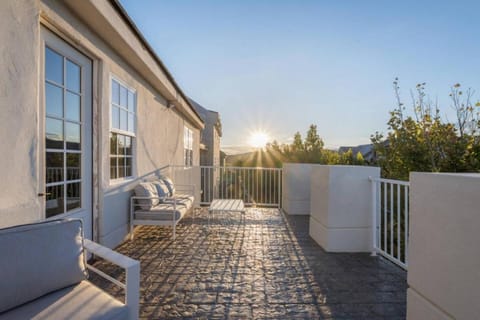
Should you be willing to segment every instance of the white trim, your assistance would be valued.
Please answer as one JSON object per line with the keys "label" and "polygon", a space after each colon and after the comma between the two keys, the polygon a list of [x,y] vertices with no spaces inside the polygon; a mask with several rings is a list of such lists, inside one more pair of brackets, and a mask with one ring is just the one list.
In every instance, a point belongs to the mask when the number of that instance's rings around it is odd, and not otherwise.
{"label": "white trim", "polygon": [[[109,121],[108,136],[109,134],[108,142],[109,146],[108,151],[108,164],[109,186],[116,185],[136,179],[136,152],[137,154],[136,141],[137,136],[136,134],[138,126],[137,122],[138,104],[138,91],[132,86],[128,84],[118,76],[111,72],[109,73],[108,94],[108,107]],[[110,148],[110,134],[112,133],[127,136],[131,138],[131,146],[132,152],[131,157],[131,175],[129,176],[113,178],[111,176],[111,162],[112,156]],[[130,111],[122,106],[115,104],[112,99],[113,87],[113,81],[117,82],[121,87],[123,86],[127,91],[127,106],[128,104],[128,91],[134,94],[134,110]],[[134,132],[112,127],[112,108],[113,106],[117,107],[120,111],[122,110],[127,112],[127,129],[128,127],[128,115],[133,113],[133,120]],[[117,175],[118,173],[118,167],[117,169]],[[126,158],[125,156],[121,158]]]}
{"label": "white trim", "polygon": [[[127,88],[128,89],[136,93],[137,91],[134,87],[128,84],[118,76],[115,73],[111,72],[110,73],[110,77],[109,75],[110,81],[110,83],[112,79],[116,81],[120,84]],[[111,94],[110,96],[110,104],[111,102]]]}
{"label": "white trim", "polygon": [[[67,186],[80,183],[80,206],[67,211],[69,201],[64,201],[63,212],[47,218],[47,200],[43,201],[41,218],[48,220],[63,217],[77,217],[84,220],[84,225],[88,226],[88,237],[93,237],[93,217],[92,212],[94,208],[92,193],[93,183],[92,177],[93,163],[92,140],[94,128],[92,113],[94,108],[93,89],[93,66],[94,62],[92,58],[74,45],[63,36],[52,31],[47,27],[41,24],[40,35],[40,76],[39,83],[40,99],[39,127],[41,139],[39,139],[39,174],[41,175],[39,188],[43,193],[48,188],[64,186],[63,199],[67,200]],[[66,139],[66,131],[64,127],[64,143],[62,148],[45,148],[46,118],[62,121],[63,126],[67,123],[72,123],[80,126],[80,136],[81,150],[74,150],[68,149],[65,143]],[[48,152],[56,152],[63,153],[63,166],[65,170],[63,180],[47,183],[46,176],[47,170],[45,157]],[[46,58],[45,53],[47,48],[62,57],[63,75],[63,85],[46,79]],[[64,94],[62,103],[63,111],[62,117],[47,114],[46,101],[47,97],[45,93],[47,83],[61,88]],[[71,92],[79,96],[81,100],[80,119],[76,120],[68,119],[65,112],[66,92]],[[80,67],[80,92],[68,89],[66,81],[67,62],[74,63]],[[81,179],[67,180],[66,160],[68,154],[77,154],[81,156],[80,163]]]}

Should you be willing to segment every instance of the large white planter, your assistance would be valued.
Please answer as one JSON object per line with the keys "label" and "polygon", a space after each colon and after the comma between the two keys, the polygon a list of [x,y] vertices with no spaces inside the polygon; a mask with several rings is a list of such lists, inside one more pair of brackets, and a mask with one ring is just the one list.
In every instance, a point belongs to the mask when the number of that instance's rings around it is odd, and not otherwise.
{"label": "large white planter", "polygon": [[282,207],[284,211],[290,215],[310,215],[310,186],[311,188],[310,177],[312,164],[302,164],[286,163],[283,164],[282,187]]}
{"label": "large white planter", "polygon": [[369,177],[376,178],[380,177],[380,168],[360,166],[334,166],[312,165],[311,169],[310,220],[310,236],[327,251],[332,252],[370,252],[372,248],[372,234],[371,236],[372,216],[371,187]]}
{"label": "large white planter", "polygon": [[420,319],[480,319],[480,174],[449,174],[411,173],[410,178],[410,229],[408,271],[407,312],[407,319],[413,320]]}

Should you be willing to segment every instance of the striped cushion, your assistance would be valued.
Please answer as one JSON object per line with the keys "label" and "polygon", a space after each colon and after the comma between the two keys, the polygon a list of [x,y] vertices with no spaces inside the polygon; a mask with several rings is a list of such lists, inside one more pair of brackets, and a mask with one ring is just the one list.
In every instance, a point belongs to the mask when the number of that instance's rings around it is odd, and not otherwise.
{"label": "striped cushion", "polygon": [[175,191],[176,193],[175,187],[173,182],[170,178],[166,177],[162,177],[162,179],[167,187],[170,193],[169,196],[173,197],[174,195],[175,197]]}

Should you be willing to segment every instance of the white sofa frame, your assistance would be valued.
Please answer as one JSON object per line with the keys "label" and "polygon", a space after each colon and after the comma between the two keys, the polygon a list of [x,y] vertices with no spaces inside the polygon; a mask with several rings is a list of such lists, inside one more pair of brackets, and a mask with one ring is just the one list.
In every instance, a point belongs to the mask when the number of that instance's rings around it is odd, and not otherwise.
{"label": "white sofa frame", "polygon": [[[177,197],[148,197],[132,196],[130,199],[130,239],[133,240],[134,238],[134,225],[148,225],[173,226],[173,232],[172,239],[175,240],[176,238],[176,225],[183,219],[181,218],[177,220],[175,218],[175,214],[172,214],[172,220],[154,220],[138,219],[134,219],[135,207],[141,205],[137,203],[137,200],[152,200],[157,199],[161,201],[171,201],[172,207],[172,212],[175,212],[177,207]],[[190,191],[195,198],[195,185],[179,185],[175,184],[176,191]],[[190,211],[194,211],[194,204],[193,202]]]}
{"label": "white sofa frame", "polygon": [[138,319],[139,315],[139,303],[140,281],[140,265],[139,261],[130,258],[92,241],[85,238],[83,240],[83,246],[86,251],[94,255],[102,258],[124,269],[126,275],[125,284],[110,276],[93,266],[87,263],[86,265],[89,270],[110,281],[116,285],[124,289],[125,295],[125,304],[128,310],[128,319]]}

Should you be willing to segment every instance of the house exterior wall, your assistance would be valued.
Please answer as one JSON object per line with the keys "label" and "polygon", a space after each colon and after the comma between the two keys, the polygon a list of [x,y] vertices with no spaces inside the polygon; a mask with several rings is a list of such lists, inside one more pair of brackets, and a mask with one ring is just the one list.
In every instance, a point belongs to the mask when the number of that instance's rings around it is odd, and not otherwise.
{"label": "house exterior wall", "polygon": [[40,219],[41,200],[38,196],[38,179],[39,169],[37,165],[38,115],[39,84],[37,75],[40,64],[38,57],[38,47],[40,42],[39,29],[39,1],[25,0],[18,1],[0,1],[0,38],[2,42],[0,57],[0,69],[2,73],[0,80],[0,144],[2,152],[0,156],[0,227],[25,223]]}
{"label": "house exterior wall", "polygon": [[[170,102],[152,80],[141,68],[132,67],[137,62],[126,60],[121,51],[113,49],[113,45],[91,29],[100,27],[87,24],[62,2],[50,1],[23,0],[19,1],[4,1],[0,3],[0,34],[3,42],[0,65],[7,70],[8,77],[0,77],[1,98],[2,112],[0,127],[2,135],[2,149],[12,152],[8,157],[2,156],[0,160],[0,173],[3,178],[0,206],[0,227],[35,221],[43,218],[42,205],[43,198],[37,197],[37,193],[43,192],[40,180],[45,171],[39,165],[44,154],[37,146],[39,139],[39,114],[42,107],[39,81],[42,64],[39,51],[44,50],[40,43],[39,36],[42,24],[93,60],[94,64],[93,81],[94,105],[93,118],[94,216],[98,220],[97,241],[112,248],[122,241],[127,232],[129,200],[132,190],[137,183],[148,176],[159,173],[159,169],[170,164],[183,164],[183,136],[184,126],[190,127],[194,134],[194,165],[199,165],[199,141],[200,129],[198,122],[192,121],[192,113],[186,113],[177,98],[175,108],[167,108]],[[136,91],[137,103],[136,135],[134,146],[133,178],[120,181],[111,181],[109,167],[110,137],[110,113],[111,79],[112,75]],[[88,0],[80,3],[91,5],[85,9],[92,10],[91,15],[98,14]],[[101,7],[109,4],[101,1],[96,3]],[[143,47],[133,48],[143,54]],[[166,80],[159,75],[160,80]]]}
{"label": "house exterior wall", "polygon": [[220,147],[221,137],[218,131],[219,130],[214,129],[213,131],[212,156],[212,165],[215,166],[219,166],[221,165],[220,160],[220,151],[221,151]]}
{"label": "house exterior wall", "polygon": [[220,120],[219,113],[215,111],[209,110],[205,108],[190,98],[192,105],[199,114],[204,122],[205,126],[203,130],[201,130],[200,137],[201,135],[200,142],[206,147],[201,152],[200,165],[205,166],[217,166],[221,165],[220,160],[220,150],[221,128],[221,124]]}
{"label": "house exterior wall", "polygon": [[204,152],[201,161],[201,165],[210,166],[220,166],[220,135],[216,127],[218,121],[218,113],[207,110],[204,114],[205,127],[202,133],[202,142],[206,147],[206,152]]}

